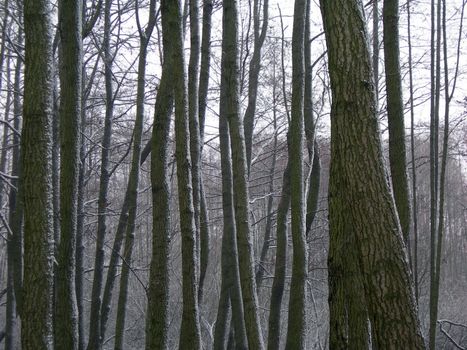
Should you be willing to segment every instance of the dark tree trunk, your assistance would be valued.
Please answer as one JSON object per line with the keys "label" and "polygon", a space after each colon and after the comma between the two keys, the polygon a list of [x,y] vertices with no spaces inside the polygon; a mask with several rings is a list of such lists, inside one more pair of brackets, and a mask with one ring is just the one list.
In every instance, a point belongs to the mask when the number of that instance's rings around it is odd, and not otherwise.
{"label": "dark tree trunk", "polygon": [[368,40],[361,1],[355,0],[322,0],[321,7],[328,49],[329,67],[333,97],[331,113],[331,167],[329,196],[331,235],[339,235],[346,224],[340,216],[348,210],[350,214],[351,231],[355,233],[355,238],[358,248],[356,253],[359,259],[372,333],[372,343],[379,349],[405,348],[416,349],[424,349],[423,339],[420,332],[406,250],[392,195],[387,181],[383,162],[382,147],[379,133],[370,56],[368,50]]}
{"label": "dark tree trunk", "polygon": [[82,1],[62,0],[59,3],[59,29],[61,46],[59,71],[60,75],[60,155],[60,230],[61,234],[57,259],[58,265],[57,270],[55,332],[55,349],[78,350],[78,315],[75,282],[75,266],[77,210],[79,170],[80,119],[81,115],[82,79]]}
{"label": "dark tree trunk", "polygon": [[51,10],[47,1],[39,0],[24,0],[25,58],[24,99],[23,127],[21,141],[21,159],[24,214],[24,277],[22,293],[23,297],[21,341],[23,350],[53,349],[52,311],[53,264],[52,225],[52,185],[50,180],[51,170],[51,142],[53,83],[52,71],[53,67],[51,27],[52,23],[50,18]]}

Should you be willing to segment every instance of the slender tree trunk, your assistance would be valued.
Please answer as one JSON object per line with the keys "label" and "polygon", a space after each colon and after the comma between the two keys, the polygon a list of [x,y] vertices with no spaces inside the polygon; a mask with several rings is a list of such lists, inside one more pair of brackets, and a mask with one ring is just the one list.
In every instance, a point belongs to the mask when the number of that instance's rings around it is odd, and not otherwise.
{"label": "slender tree trunk", "polygon": [[[414,349],[425,349],[418,322],[407,255],[392,195],[386,181],[375,103],[374,87],[371,83],[373,79],[362,2],[355,0],[322,0],[321,7],[328,49],[329,67],[333,97],[331,113],[331,165],[329,199],[331,228],[338,227],[343,228],[345,224],[338,214],[349,210],[352,228],[358,247],[357,251],[364,287],[372,333],[372,342],[377,349],[407,348]],[[354,67],[350,71],[345,67]]]}
{"label": "slender tree trunk", "polygon": [[188,112],[188,98],[185,62],[183,54],[183,41],[180,2],[166,0],[161,2],[162,25],[167,28],[164,32],[170,45],[170,63],[173,67],[174,96],[175,104],[175,124],[177,175],[180,222],[182,241],[182,266],[183,288],[183,304],[182,321],[180,335],[180,349],[197,349],[201,348],[198,300],[197,251],[197,243],[194,206],[193,205],[193,196],[190,151],[189,123]]}
{"label": "slender tree trunk", "polygon": [[103,281],[104,269],[104,247],[106,231],[107,198],[110,175],[108,167],[109,165],[109,157],[112,128],[113,108],[114,106],[112,80],[112,63],[113,57],[110,51],[110,46],[111,10],[112,0],[105,0],[104,13],[104,38],[103,42],[104,58],[105,91],[106,99],[106,108],[104,124],[104,132],[102,142],[101,170],[100,177],[98,208],[97,238],[96,243],[95,263],[91,299],[92,299],[90,315],[88,350],[96,350],[100,349],[101,339],[100,320],[101,300],[101,293]]}
{"label": "slender tree trunk", "polygon": [[[225,104],[220,104],[219,129],[219,136],[221,160],[222,196],[223,222],[223,231],[221,261],[222,274],[221,297],[219,301],[218,312],[216,322],[214,344],[214,349],[225,349],[225,343],[229,334],[229,330],[235,329],[235,342],[238,349],[248,349],[248,342],[246,332],[244,316],[244,309],[242,301],[242,293],[240,280],[239,261],[236,232],[235,217],[233,201],[233,181],[230,146],[230,140],[228,123],[226,117],[226,108]],[[224,309],[229,306],[229,302],[224,298],[230,298],[230,304],[232,311],[232,322],[229,329],[228,323],[223,320],[227,318],[228,310]],[[227,85],[221,83],[221,96],[224,101]]]}
{"label": "slender tree trunk", "polygon": [[269,0],[264,0],[262,5],[263,9],[262,19],[263,21],[260,32],[260,17],[259,8],[260,0],[254,0],[253,18],[254,20],[254,45],[252,57],[250,62],[249,71],[248,96],[248,104],[245,112],[244,121],[246,152],[248,170],[250,169],[252,156],[252,143],[254,124],[254,119],[256,111],[257,98],[259,75],[261,67],[261,50],[265,40],[268,27],[268,14]]}
{"label": "slender tree trunk", "polygon": [[77,210],[79,170],[80,121],[81,113],[82,73],[82,1],[62,0],[59,3],[59,29],[61,45],[60,60],[60,83],[61,87],[60,100],[60,168],[60,240],[57,259],[58,264],[57,271],[55,332],[55,348],[66,350],[78,349],[78,315],[75,282],[75,266]]}
{"label": "slender tree trunk", "polygon": [[53,86],[52,69],[53,65],[50,8],[47,1],[37,0],[25,0],[24,5],[25,55],[24,102],[23,125],[21,141],[21,159],[24,212],[24,278],[22,294],[23,298],[21,342],[24,350],[53,349],[52,311],[53,264],[52,225],[52,188],[50,179],[51,165],[51,131]]}
{"label": "slender tree trunk", "polygon": [[253,255],[250,230],[247,178],[247,163],[243,125],[239,112],[239,87],[238,64],[237,58],[238,54],[237,34],[238,26],[238,15],[237,2],[233,0],[225,0],[223,8],[223,32],[222,55],[222,79],[221,83],[225,88],[225,94],[220,102],[226,106],[225,112],[229,125],[232,156],[232,167],[234,194],[234,207],[239,257],[239,264],[244,312],[245,316],[245,324],[249,348],[253,350],[264,348],[259,319],[253,259]]}
{"label": "slender tree trunk", "polygon": [[169,146],[170,119],[173,101],[173,91],[171,83],[172,75],[168,39],[164,34],[164,64],[155,106],[153,132],[151,141],[152,145],[151,164],[151,175],[153,214],[152,241],[152,258],[150,268],[148,295],[148,307],[146,317],[146,350],[167,350],[168,340],[169,312],[168,308],[169,294],[169,278],[170,226],[170,196],[168,160],[170,156]]}
{"label": "slender tree trunk", "polygon": [[276,245],[275,270],[271,292],[270,307],[270,311],[268,325],[268,350],[274,350],[279,349],[281,332],[281,324],[282,300],[285,287],[285,280],[287,260],[287,216],[290,204],[290,161],[288,161],[283,177],[282,184],[282,192],[277,211]]}
{"label": "slender tree trunk", "polygon": [[203,15],[202,24],[203,22],[201,49],[201,57],[199,79],[199,100],[198,105],[199,109],[198,118],[199,116],[200,150],[200,198],[201,202],[200,223],[200,270],[199,293],[199,302],[202,302],[204,283],[209,260],[210,244],[210,235],[208,209],[206,201],[203,183],[202,168],[202,154],[204,138],[205,115],[206,113],[208,88],[209,84],[210,59],[211,53],[211,20],[213,5],[211,0],[203,0]]}
{"label": "slender tree trunk", "polygon": [[311,170],[309,178],[308,192],[306,206],[306,227],[305,231],[308,236],[315,217],[318,206],[320,183],[321,167],[317,143],[315,139],[315,124],[313,106],[312,68],[311,57],[311,35],[310,31],[311,21],[311,0],[307,0],[306,7],[305,37],[304,42],[305,77],[304,94],[304,119],[306,143]]}
{"label": "slender tree trunk", "polygon": [[[138,79],[136,103],[136,116],[135,125],[133,133],[133,149],[131,169],[127,188],[129,208],[128,215],[128,222],[126,228],[124,252],[117,312],[115,345],[115,349],[119,350],[124,348],[124,331],[129,279],[134,241],[137,210],[138,188],[140,174],[141,148],[144,119],[145,86],[147,50],[150,38],[156,21],[155,12],[155,0],[151,0],[149,11],[149,22],[144,32],[137,21],[140,37],[140,47],[138,69]],[[135,11],[138,11],[138,1],[135,4]],[[102,335],[101,340],[104,334],[101,326]]]}
{"label": "slender tree trunk", "polygon": [[304,120],[304,101],[305,81],[304,50],[306,10],[306,0],[295,0],[292,44],[292,100],[290,132],[290,146],[289,151],[291,178],[291,216],[293,251],[292,266],[292,274],[289,307],[288,327],[286,347],[296,349],[306,349],[306,308],[307,256],[307,250],[305,232],[305,208],[303,172]]}
{"label": "slender tree trunk", "polygon": [[384,0],[383,7],[383,22],[386,87],[388,120],[389,142],[389,161],[392,185],[396,206],[404,238],[407,244],[410,230],[411,213],[409,191],[406,163],[405,127],[404,122],[404,109],[402,97],[402,87],[400,67],[399,28],[399,0]]}
{"label": "slender tree trunk", "polygon": [[417,195],[417,176],[415,158],[415,123],[414,102],[413,73],[411,31],[411,0],[408,0],[407,7],[407,28],[408,48],[409,52],[408,55],[409,83],[410,105],[411,129],[411,133],[410,137],[411,147],[412,177],[412,213],[414,248],[412,263],[412,270],[414,278],[414,285],[416,302],[418,303],[419,298],[418,271],[418,218]]}
{"label": "slender tree trunk", "polygon": [[437,239],[439,194],[439,124],[440,80],[440,66],[441,16],[441,1],[439,0],[435,8],[436,1],[432,0],[431,5],[431,95],[430,118],[430,296],[429,307],[430,311],[429,318],[429,349],[434,350],[436,346],[436,336],[438,305],[436,278],[436,267]]}

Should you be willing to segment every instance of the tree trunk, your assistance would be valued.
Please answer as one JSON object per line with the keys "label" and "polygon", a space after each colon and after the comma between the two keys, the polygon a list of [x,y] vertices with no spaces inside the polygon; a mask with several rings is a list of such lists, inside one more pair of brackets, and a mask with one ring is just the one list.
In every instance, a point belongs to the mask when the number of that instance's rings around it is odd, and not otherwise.
{"label": "tree trunk", "polygon": [[254,0],[253,19],[254,17],[254,45],[252,57],[250,62],[249,71],[248,96],[248,104],[244,115],[246,153],[248,170],[250,169],[252,156],[252,143],[254,124],[254,119],[256,111],[257,98],[259,74],[261,67],[261,50],[265,40],[268,27],[268,14],[269,0],[263,0],[263,12],[262,19],[263,21],[260,32],[260,17],[259,8],[260,0]]}
{"label": "tree trunk", "polygon": [[161,4],[162,23],[165,28],[164,32],[170,45],[170,59],[168,63],[173,66],[172,77],[174,85],[175,116],[176,158],[180,224],[182,240],[182,267],[183,289],[183,304],[182,321],[180,335],[180,349],[197,349],[201,348],[198,300],[197,251],[197,243],[192,182],[190,151],[190,143],[188,109],[188,98],[185,62],[183,54],[183,41],[180,2],[164,0]]}
{"label": "tree trunk", "polygon": [[358,246],[357,253],[362,275],[372,333],[373,344],[379,349],[407,348],[414,349],[425,349],[418,322],[406,250],[392,195],[386,180],[378,122],[375,106],[375,97],[368,43],[362,5],[361,1],[323,0],[321,6],[328,50],[329,68],[333,98],[331,113],[331,165],[329,199],[331,227],[343,228],[345,224],[338,214],[345,210],[349,210],[352,228]]}
{"label": "tree trunk", "polygon": [[105,0],[104,13],[104,37],[103,41],[105,86],[105,94],[106,108],[104,124],[104,132],[102,142],[101,168],[99,189],[98,208],[97,238],[96,243],[95,263],[91,299],[92,299],[90,315],[88,350],[96,350],[100,349],[101,339],[100,318],[101,302],[101,293],[103,281],[105,252],[104,249],[106,230],[107,198],[110,175],[108,167],[112,129],[112,124],[114,101],[112,82],[112,65],[113,57],[110,51],[110,46],[111,10],[112,0]]}
{"label": "tree trunk", "polygon": [[170,119],[173,101],[173,91],[171,83],[172,70],[170,60],[167,39],[164,39],[164,63],[155,106],[153,132],[151,141],[152,145],[151,164],[151,175],[153,215],[152,240],[152,257],[150,269],[148,292],[148,307],[146,317],[146,350],[167,350],[168,339],[169,312],[168,308],[169,294],[169,277],[170,229],[170,198],[168,161],[170,154],[168,146],[170,142]]}
{"label": "tree trunk", "polygon": [[404,109],[402,97],[402,86],[400,68],[399,29],[399,0],[384,0],[383,7],[383,17],[385,68],[388,123],[389,139],[389,160],[391,175],[391,179],[395,202],[404,238],[407,244],[410,230],[411,216],[410,200],[408,186],[408,180],[406,166],[406,149],[405,138]]}
{"label": "tree trunk", "polygon": [[53,262],[52,227],[52,185],[50,180],[51,170],[51,135],[53,82],[52,71],[53,67],[52,50],[50,8],[47,1],[39,0],[24,0],[25,57],[24,100],[23,126],[21,141],[21,159],[24,212],[24,269],[21,343],[24,350],[52,349],[53,343],[52,314]]}
{"label": "tree trunk", "polygon": [[239,112],[239,83],[237,54],[238,54],[237,34],[238,26],[238,15],[237,2],[233,0],[225,0],[223,8],[223,29],[221,85],[225,88],[220,105],[225,104],[225,112],[229,125],[232,156],[232,167],[234,195],[234,208],[237,233],[237,238],[242,295],[245,318],[245,324],[249,348],[253,350],[264,348],[259,320],[258,307],[254,269],[249,217],[249,199],[247,183],[247,163],[245,147],[245,139],[242,121]]}
{"label": "tree trunk", "polygon": [[292,44],[292,98],[289,153],[291,177],[291,216],[293,251],[292,264],[292,274],[290,292],[288,326],[286,347],[296,349],[306,349],[306,308],[307,258],[307,250],[305,232],[305,208],[303,172],[304,120],[304,102],[305,80],[304,41],[306,13],[306,0],[295,0]]}
{"label": "tree trunk", "polygon": [[287,260],[287,216],[290,204],[290,161],[288,161],[283,177],[282,184],[282,191],[280,200],[277,211],[276,246],[275,269],[270,302],[270,310],[268,326],[268,350],[274,350],[279,349],[281,330],[281,322],[282,300],[285,287],[285,280]]}
{"label": "tree trunk", "polygon": [[[128,221],[126,227],[125,242],[118,304],[115,336],[115,349],[119,350],[124,348],[124,331],[129,278],[134,240],[137,211],[138,188],[140,173],[141,148],[144,119],[144,112],[146,73],[146,67],[147,49],[156,20],[155,15],[155,0],[150,3],[148,24],[144,32],[137,22],[140,39],[140,47],[138,69],[136,107],[136,117],[133,135],[133,149],[131,169],[129,177],[127,189],[128,197]],[[101,327],[102,334],[101,339],[104,337],[104,328]],[[135,5],[135,10],[138,11],[138,1]]]}
{"label": "tree trunk", "polygon": [[81,115],[82,71],[82,1],[62,0],[59,3],[59,29],[61,45],[60,58],[60,124],[60,222],[60,240],[57,259],[58,264],[57,271],[55,333],[55,349],[78,350],[78,316],[75,283],[75,266],[77,210],[79,170],[80,119]]}
{"label": "tree trunk", "polygon": [[[225,343],[229,334],[229,330],[235,329],[235,343],[239,349],[248,349],[248,343],[245,326],[244,311],[242,300],[242,293],[240,279],[239,262],[233,201],[233,185],[229,129],[226,117],[225,104],[220,103],[219,130],[219,144],[221,158],[222,198],[223,220],[223,230],[221,260],[222,277],[221,291],[216,322],[214,344],[214,349],[225,349]],[[228,310],[224,309],[229,306],[229,298],[232,311],[232,321],[230,327],[228,323],[222,320],[227,318]],[[224,100],[227,86],[221,83],[221,94]]]}

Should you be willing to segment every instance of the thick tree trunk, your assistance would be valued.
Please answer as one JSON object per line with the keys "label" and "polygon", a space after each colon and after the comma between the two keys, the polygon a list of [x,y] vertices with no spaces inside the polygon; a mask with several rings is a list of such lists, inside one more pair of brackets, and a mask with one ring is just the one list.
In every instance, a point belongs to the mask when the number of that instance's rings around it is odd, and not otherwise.
{"label": "thick tree trunk", "polygon": [[52,79],[52,46],[50,8],[47,0],[25,0],[24,6],[25,56],[24,101],[23,125],[21,141],[21,159],[24,212],[24,277],[22,294],[23,298],[21,341],[23,350],[53,349],[52,312],[53,261],[52,228],[52,185],[50,180],[51,168],[51,146],[52,98],[53,94]]}
{"label": "thick tree trunk", "polygon": [[239,82],[237,57],[238,53],[237,33],[238,27],[238,17],[237,2],[233,0],[225,0],[223,8],[223,32],[222,55],[222,78],[221,85],[225,87],[223,99],[219,102],[226,105],[225,111],[229,126],[232,156],[232,166],[234,194],[234,207],[239,257],[239,264],[244,312],[245,316],[245,324],[249,348],[253,350],[264,348],[259,320],[258,307],[254,269],[249,217],[249,209],[247,179],[247,164],[244,133],[242,120],[239,113]]}
{"label": "thick tree trunk", "polygon": [[[331,228],[346,224],[336,214],[349,209],[352,228],[358,247],[357,253],[364,283],[364,287],[372,333],[373,344],[379,349],[407,348],[416,349],[425,349],[418,322],[407,255],[393,199],[387,182],[383,161],[382,149],[375,106],[375,97],[368,43],[362,5],[361,1],[323,0],[321,6],[328,48],[329,66],[333,96],[331,115],[331,166],[329,199]],[[340,233],[331,231],[331,235]]]}
{"label": "thick tree trunk", "polygon": [[60,149],[60,230],[61,234],[57,259],[58,264],[57,271],[55,328],[55,349],[78,350],[78,316],[75,283],[75,266],[77,210],[79,170],[79,154],[82,81],[82,1],[62,0],[59,3],[59,29],[61,45],[59,70],[60,76]]}

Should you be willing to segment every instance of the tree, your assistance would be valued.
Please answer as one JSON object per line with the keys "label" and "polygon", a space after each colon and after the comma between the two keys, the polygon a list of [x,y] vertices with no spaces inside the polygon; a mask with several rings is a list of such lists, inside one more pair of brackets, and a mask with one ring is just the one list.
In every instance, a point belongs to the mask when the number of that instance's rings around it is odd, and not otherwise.
{"label": "tree", "polygon": [[103,49],[105,85],[106,107],[105,111],[104,130],[102,141],[101,164],[98,205],[98,213],[97,234],[95,258],[95,264],[92,291],[92,300],[90,316],[88,350],[98,350],[101,346],[101,331],[100,327],[101,309],[101,293],[103,281],[104,269],[104,247],[106,231],[107,200],[110,177],[109,164],[109,158],[112,130],[112,123],[114,104],[112,73],[112,67],[113,57],[110,46],[111,12],[112,0],[105,0],[104,11],[104,28]]}
{"label": "tree", "polygon": [[292,271],[286,348],[305,349],[306,345],[305,335],[306,331],[306,286],[308,265],[305,225],[305,206],[303,172],[304,121],[305,64],[304,50],[306,9],[306,0],[295,0],[292,41],[292,96],[289,155],[290,160],[291,192],[291,219],[293,248]]}
{"label": "tree", "polygon": [[372,333],[372,342],[379,349],[402,348],[425,349],[418,322],[406,250],[396,212],[394,201],[387,183],[382,157],[382,149],[375,106],[375,96],[367,37],[361,1],[322,0],[321,7],[328,51],[329,67],[333,97],[331,111],[331,160],[329,199],[329,215],[331,226],[331,237],[339,234],[346,224],[341,217],[342,213],[349,209],[351,224],[351,232],[354,232],[359,263],[361,270]]}
{"label": "tree", "polygon": [[252,251],[250,228],[247,177],[247,165],[244,130],[242,121],[239,112],[239,99],[238,52],[237,34],[238,28],[238,15],[237,2],[233,0],[224,1],[223,12],[222,70],[221,76],[225,87],[225,99],[220,102],[226,106],[225,112],[227,117],[230,134],[230,144],[232,155],[232,167],[234,194],[234,208],[239,258],[239,264],[243,305],[245,316],[245,324],[249,349],[262,349],[264,348],[257,309],[258,305]]}
{"label": "tree", "polygon": [[82,18],[82,2],[78,1],[61,0],[59,4],[59,28],[61,46],[60,57],[60,146],[61,150],[60,165],[60,239],[57,259],[58,265],[57,270],[55,336],[55,348],[60,349],[78,349],[78,320],[75,281],[75,265],[77,210],[79,164],[80,128],[82,83]]}
{"label": "tree", "polygon": [[52,71],[53,73],[50,3],[45,0],[25,0],[24,5],[25,60],[24,102],[23,125],[21,140],[21,159],[24,212],[24,269],[21,341],[23,349],[52,349],[53,344],[52,321],[53,249],[52,244],[52,188],[50,179],[51,161]]}
{"label": "tree", "polygon": [[399,2],[392,0],[385,0],[383,4],[383,23],[386,88],[389,140],[389,160],[393,192],[403,235],[407,243],[410,230],[411,216],[410,199],[406,163],[406,149],[405,138],[404,109],[402,97],[402,85],[400,67],[399,30]]}
{"label": "tree", "polygon": [[187,83],[185,62],[183,52],[183,41],[180,2],[176,1],[162,1],[161,5],[162,25],[168,29],[163,31],[168,36],[167,40],[170,44],[170,62],[173,66],[175,113],[175,124],[177,175],[180,223],[182,242],[183,305],[183,309],[180,339],[180,349],[197,349],[201,347],[198,301],[197,252],[197,244],[195,216],[193,201],[190,148]]}

